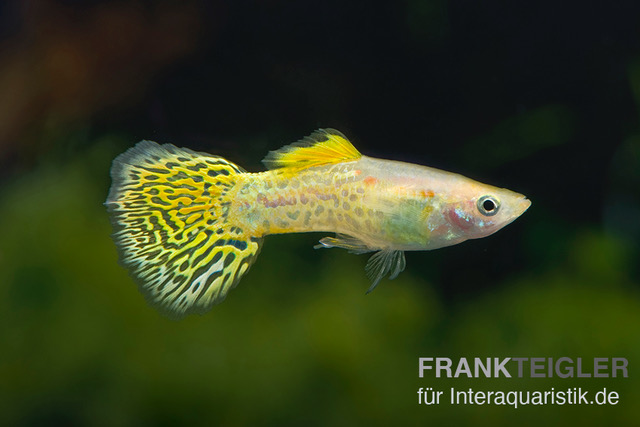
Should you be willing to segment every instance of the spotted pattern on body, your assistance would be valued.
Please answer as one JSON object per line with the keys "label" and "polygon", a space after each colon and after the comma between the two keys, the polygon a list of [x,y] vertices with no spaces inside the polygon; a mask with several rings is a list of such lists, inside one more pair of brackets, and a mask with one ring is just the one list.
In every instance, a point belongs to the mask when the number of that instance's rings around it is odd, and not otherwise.
{"label": "spotted pattern on body", "polygon": [[243,187],[234,203],[238,206],[250,205],[255,208],[244,209],[244,219],[242,216],[237,220],[253,226],[253,232],[262,235],[289,232],[334,229],[348,231],[373,230],[373,223],[364,224],[365,211],[371,209],[362,206],[365,190],[364,178],[359,170],[348,164],[341,164],[311,168],[296,172],[295,178],[280,170],[259,173],[252,186]]}

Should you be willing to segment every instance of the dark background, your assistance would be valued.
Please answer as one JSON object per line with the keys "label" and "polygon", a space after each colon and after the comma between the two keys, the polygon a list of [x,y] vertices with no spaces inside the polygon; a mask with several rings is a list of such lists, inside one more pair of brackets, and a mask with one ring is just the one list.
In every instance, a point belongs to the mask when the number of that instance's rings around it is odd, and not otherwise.
{"label": "dark background", "polygon": [[[206,425],[448,424],[537,425],[543,423],[632,424],[640,420],[636,404],[640,397],[636,368],[640,363],[640,270],[638,261],[640,236],[640,5],[636,2],[537,2],[414,0],[388,2],[298,1],[67,1],[37,0],[0,3],[0,423],[7,425]],[[408,253],[406,272],[366,296],[365,258],[338,251],[312,250],[321,234],[269,236],[253,269],[227,299],[208,314],[174,323],[149,308],[118,260],[104,203],[108,191],[110,160],[143,138],[218,154],[252,171],[263,170],[260,160],[269,151],[292,142],[320,127],[333,127],[345,133],[363,154],[434,166],[526,194],[534,203],[524,216],[494,236],[431,252]],[[627,357],[631,369],[629,379],[418,379],[418,357],[583,357],[587,366],[593,357]],[[542,390],[580,387],[593,393],[605,387],[621,394],[618,406],[530,406],[516,409],[500,406],[418,406],[416,391],[420,387],[490,390]]]}

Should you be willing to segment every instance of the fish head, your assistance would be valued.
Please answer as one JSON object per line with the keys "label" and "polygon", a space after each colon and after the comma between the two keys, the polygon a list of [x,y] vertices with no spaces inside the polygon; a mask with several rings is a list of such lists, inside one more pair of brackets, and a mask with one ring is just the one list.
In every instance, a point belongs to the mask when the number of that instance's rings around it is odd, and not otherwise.
{"label": "fish head", "polygon": [[457,191],[452,192],[452,196],[446,205],[443,214],[444,220],[448,223],[451,234],[462,240],[486,237],[496,232],[516,219],[528,209],[531,203],[524,195],[505,189],[479,183],[470,180],[461,184]]}

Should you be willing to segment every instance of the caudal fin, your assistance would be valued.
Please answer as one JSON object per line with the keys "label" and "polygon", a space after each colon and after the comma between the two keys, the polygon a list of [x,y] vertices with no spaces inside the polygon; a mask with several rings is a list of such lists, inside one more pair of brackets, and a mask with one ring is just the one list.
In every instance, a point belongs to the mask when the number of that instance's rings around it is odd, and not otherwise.
{"label": "caudal fin", "polygon": [[262,239],[247,235],[235,225],[229,211],[231,204],[230,192],[244,170],[220,157],[176,147],[170,144],[161,145],[150,141],[142,141],[115,159],[111,169],[112,185],[106,203],[114,228],[113,238],[118,248],[121,262],[138,282],[141,290],[151,304],[172,317],[181,317],[190,313],[202,313],[223,300],[253,263],[261,247]]}

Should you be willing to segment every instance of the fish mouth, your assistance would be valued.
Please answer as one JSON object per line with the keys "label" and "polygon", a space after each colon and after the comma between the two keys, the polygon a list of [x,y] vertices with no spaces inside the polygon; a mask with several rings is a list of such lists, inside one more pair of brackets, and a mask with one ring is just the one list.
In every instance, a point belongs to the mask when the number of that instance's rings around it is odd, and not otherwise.
{"label": "fish mouth", "polygon": [[517,212],[517,216],[519,216],[523,214],[531,205],[532,204],[531,200],[527,199],[526,196],[522,196],[517,205],[518,207]]}

